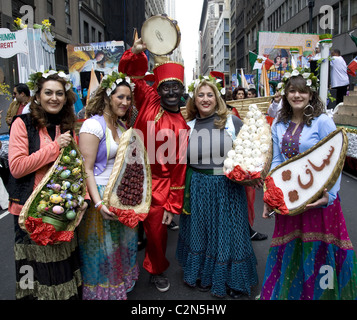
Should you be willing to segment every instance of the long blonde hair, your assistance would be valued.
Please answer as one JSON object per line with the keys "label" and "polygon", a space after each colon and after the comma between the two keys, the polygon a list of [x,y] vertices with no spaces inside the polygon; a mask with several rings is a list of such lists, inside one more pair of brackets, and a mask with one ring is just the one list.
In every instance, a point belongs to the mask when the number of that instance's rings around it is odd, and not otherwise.
{"label": "long blonde hair", "polygon": [[216,86],[211,82],[204,79],[198,85],[194,90],[192,99],[190,96],[186,105],[186,120],[189,121],[195,119],[198,113],[198,110],[195,103],[195,99],[201,87],[205,86],[209,86],[213,91],[215,95],[217,103],[216,108],[216,113],[220,118],[215,120],[215,126],[219,129],[224,129],[226,124],[227,119],[229,114],[229,111],[227,107]]}

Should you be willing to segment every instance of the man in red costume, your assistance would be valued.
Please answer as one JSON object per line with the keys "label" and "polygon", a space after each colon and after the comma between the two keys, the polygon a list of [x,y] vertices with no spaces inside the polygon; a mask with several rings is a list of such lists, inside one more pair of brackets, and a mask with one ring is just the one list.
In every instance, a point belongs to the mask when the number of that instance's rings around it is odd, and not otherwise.
{"label": "man in red costume", "polygon": [[143,266],[151,275],[151,280],[159,291],[164,292],[169,289],[170,283],[164,272],[169,266],[169,262],[166,257],[167,237],[167,227],[172,221],[174,214],[180,214],[182,211],[184,191],[186,167],[185,163],[188,133],[189,128],[181,114],[179,104],[184,91],[184,67],[180,64],[173,62],[166,62],[154,67],[155,83],[151,88],[144,79],[145,74],[148,68],[148,60],[144,53],[146,46],[140,38],[134,44],[132,48],[126,51],[120,61],[119,70],[132,78],[135,83],[135,89],[134,93],[136,106],[139,111],[135,122],[134,127],[142,132],[152,170],[152,201],[149,214],[143,224],[147,240],[147,244]]}

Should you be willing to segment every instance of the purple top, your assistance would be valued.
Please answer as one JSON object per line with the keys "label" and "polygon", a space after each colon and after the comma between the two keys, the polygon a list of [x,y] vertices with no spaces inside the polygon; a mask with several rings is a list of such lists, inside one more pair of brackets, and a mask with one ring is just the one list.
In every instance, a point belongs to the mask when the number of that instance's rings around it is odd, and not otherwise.
{"label": "purple top", "polygon": [[290,122],[290,124],[288,128],[283,137],[282,144],[282,153],[289,159],[299,154],[299,149],[301,133],[303,129],[304,124],[302,123],[299,125],[294,134],[293,133],[294,129],[296,128],[296,124],[292,122]]}

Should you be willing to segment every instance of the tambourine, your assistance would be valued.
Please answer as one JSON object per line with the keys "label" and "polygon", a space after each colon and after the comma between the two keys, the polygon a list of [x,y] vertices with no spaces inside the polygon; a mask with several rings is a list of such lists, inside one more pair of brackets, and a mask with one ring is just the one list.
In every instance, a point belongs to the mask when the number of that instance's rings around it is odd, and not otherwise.
{"label": "tambourine", "polygon": [[145,21],[142,27],[141,32],[141,37],[144,43],[146,43],[148,50],[155,55],[167,55],[172,53],[179,45],[181,41],[181,33],[176,21],[171,19],[166,15],[157,15],[151,17]]}

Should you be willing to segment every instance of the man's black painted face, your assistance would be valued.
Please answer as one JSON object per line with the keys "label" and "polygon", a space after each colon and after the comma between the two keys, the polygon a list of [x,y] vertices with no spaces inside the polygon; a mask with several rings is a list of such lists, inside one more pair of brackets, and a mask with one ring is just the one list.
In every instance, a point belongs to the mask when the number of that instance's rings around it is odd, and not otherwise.
{"label": "man's black painted face", "polygon": [[183,87],[181,83],[175,80],[171,81],[166,81],[161,84],[158,89],[158,94],[160,95],[161,99],[161,103],[163,107],[167,107],[170,108],[174,107],[179,106],[180,100],[184,92],[184,91]]}

